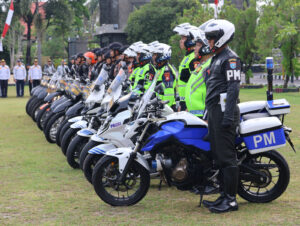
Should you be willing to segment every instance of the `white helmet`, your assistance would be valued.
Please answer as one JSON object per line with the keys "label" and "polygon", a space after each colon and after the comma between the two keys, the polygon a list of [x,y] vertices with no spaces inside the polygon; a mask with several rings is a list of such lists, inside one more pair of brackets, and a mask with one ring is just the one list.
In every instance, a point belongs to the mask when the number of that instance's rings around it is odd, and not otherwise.
{"label": "white helmet", "polygon": [[138,44],[133,46],[133,50],[137,53],[138,53],[142,54],[139,56],[139,60],[140,62],[144,61],[149,60],[152,58],[152,53],[150,52],[147,44],[141,43],[142,44]]}
{"label": "white helmet", "polygon": [[212,49],[217,49],[228,43],[233,39],[235,30],[235,25],[230,22],[226,20],[216,19],[217,20],[212,20],[205,28],[205,33],[206,39],[210,40],[214,39],[215,41],[214,48]]}
{"label": "white helmet", "polygon": [[148,44],[148,48],[149,52],[153,54],[156,53],[157,53],[157,51],[156,46],[160,44],[158,41],[154,41]]}
{"label": "white helmet", "polygon": [[163,43],[160,43],[154,47],[157,49],[157,54],[158,54],[155,60],[156,60],[157,63],[163,62],[164,61],[169,60],[171,59],[172,49],[171,51],[171,46],[168,45]]}
{"label": "white helmet", "polygon": [[189,33],[186,28],[187,27],[192,26],[188,23],[183,23],[181,24],[176,26],[173,30],[175,32],[179,35],[184,36],[189,36]]}
{"label": "white helmet", "polygon": [[193,41],[196,42],[200,42],[204,45],[208,45],[208,42],[206,38],[205,39],[205,35],[204,31],[203,31],[197,27],[193,26],[192,25],[189,29],[189,31]]}
{"label": "white helmet", "polygon": [[124,52],[124,54],[128,56],[129,57],[135,57],[138,55],[131,49],[129,48],[131,47],[127,48]]}

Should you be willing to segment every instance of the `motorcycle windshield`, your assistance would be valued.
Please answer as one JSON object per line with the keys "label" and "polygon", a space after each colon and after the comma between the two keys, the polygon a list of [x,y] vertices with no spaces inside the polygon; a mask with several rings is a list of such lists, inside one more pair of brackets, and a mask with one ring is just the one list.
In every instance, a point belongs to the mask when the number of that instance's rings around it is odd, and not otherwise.
{"label": "motorcycle windshield", "polygon": [[114,93],[115,92],[116,92],[120,85],[124,82],[126,78],[126,74],[124,70],[122,69],[121,68],[119,72],[109,87],[107,92],[110,94]]}
{"label": "motorcycle windshield", "polygon": [[160,70],[158,70],[155,75],[154,79],[153,79],[152,83],[149,88],[143,96],[140,103],[138,110],[138,114],[137,118],[140,118],[140,116],[144,111],[147,105],[151,99],[152,96],[155,91],[154,92],[156,85],[157,81],[159,73],[160,73]]}
{"label": "motorcycle windshield", "polygon": [[95,83],[95,85],[99,85],[100,86],[104,84],[104,83],[108,78],[109,77],[108,72],[106,66],[107,65],[103,65],[103,68],[102,68],[100,73]]}

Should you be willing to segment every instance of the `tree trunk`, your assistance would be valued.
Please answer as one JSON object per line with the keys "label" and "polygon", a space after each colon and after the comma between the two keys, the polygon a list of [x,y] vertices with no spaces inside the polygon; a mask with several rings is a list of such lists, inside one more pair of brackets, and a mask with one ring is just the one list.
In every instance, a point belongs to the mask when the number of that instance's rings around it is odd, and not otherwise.
{"label": "tree trunk", "polygon": [[42,63],[42,32],[38,32],[37,37],[37,54],[39,65],[43,64]]}
{"label": "tree trunk", "polygon": [[285,76],[284,87],[282,88],[287,88],[288,86],[289,79],[289,75],[287,75]]}
{"label": "tree trunk", "polygon": [[27,24],[27,43],[26,58],[26,64],[29,65],[31,64],[31,27],[32,21],[28,21]]}

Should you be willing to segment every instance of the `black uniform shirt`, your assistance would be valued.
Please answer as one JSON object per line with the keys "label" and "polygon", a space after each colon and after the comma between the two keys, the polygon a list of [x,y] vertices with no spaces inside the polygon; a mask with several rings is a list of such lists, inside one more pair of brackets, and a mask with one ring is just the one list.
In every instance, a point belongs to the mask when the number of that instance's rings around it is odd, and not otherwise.
{"label": "black uniform shirt", "polygon": [[237,103],[239,92],[239,86],[241,78],[241,62],[237,54],[232,51],[228,46],[219,53],[213,57],[210,66],[210,75],[207,81],[207,85],[206,106],[208,110],[213,106],[219,103],[221,93],[227,93],[226,104],[224,115],[224,119],[231,121],[235,120],[234,119],[234,110]]}

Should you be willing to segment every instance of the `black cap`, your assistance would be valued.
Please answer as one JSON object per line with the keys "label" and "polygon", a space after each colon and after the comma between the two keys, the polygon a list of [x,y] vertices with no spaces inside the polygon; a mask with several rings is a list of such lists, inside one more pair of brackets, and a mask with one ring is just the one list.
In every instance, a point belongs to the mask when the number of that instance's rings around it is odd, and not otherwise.
{"label": "black cap", "polygon": [[120,49],[123,45],[121,43],[117,42],[114,42],[109,45],[109,49],[116,51],[114,50],[120,50]]}

